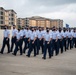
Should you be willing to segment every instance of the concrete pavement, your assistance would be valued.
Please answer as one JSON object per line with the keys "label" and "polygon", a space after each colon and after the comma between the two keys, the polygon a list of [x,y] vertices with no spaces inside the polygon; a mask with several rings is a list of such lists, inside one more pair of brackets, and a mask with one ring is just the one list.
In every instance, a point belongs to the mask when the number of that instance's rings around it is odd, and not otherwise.
{"label": "concrete pavement", "polygon": [[[13,56],[12,53],[10,54],[5,53],[7,52],[6,48],[5,51],[3,55],[1,53],[0,56],[0,75],[76,75],[76,49],[68,50],[69,51],[62,53],[64,54],[60,54],[57,56],[52,57],[52,59],[49,59],[47,55],[47,59],[45,60],[42,59],[42,54],[38,55],[40,56],[34,57],[33,58],[33,53],[30,58],[26,57],[26,56],[25,54],[21,56],[19,55],[19,51],[17,55],[18,56]],[[2,42],[2,36],[3,38],[2,34],[4,32],[0,30],[0,48],[1,50]]]}
{"label": "concrete pavement", "polygon": [[67,50],[69,51],[62,53],[64,54],[60,54],[57,56],[52,57],[52,59],[49,59],[48,56],[46,60],[43,60],[42,58],[42,54],[38,55],[40,56],[34,57],[33,58],[33,53],[30,58],[26,57],[26,56],[25,54],[21,56],[20,57],[19,52],[17,56],[13,56],[12,54],[6,54],[6,51],[2,56],[0,53],[0,75],[76,75],[76,49],[72,49],[74,50]]}

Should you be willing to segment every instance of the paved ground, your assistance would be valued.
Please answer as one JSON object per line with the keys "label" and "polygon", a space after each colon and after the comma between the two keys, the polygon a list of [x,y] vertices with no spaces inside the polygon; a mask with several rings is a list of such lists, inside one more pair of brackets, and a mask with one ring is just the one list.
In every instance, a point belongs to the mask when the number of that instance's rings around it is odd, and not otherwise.
{"label": "paved ground", "polygon": [[[5,48],[5,52],[2,56],[0,53],[0,75],[76,75],[76,49],[68,50],[69,51],[62,53],[64,54],[60,54],[57,56],[52,57],[52,59],[49,59],[48,56],[46,60],[43,60],[42,58],[42,54],[38,55],[40,56],[35,57],[34,58],[32,54],[31,57],[32,58],[27,58],[25,54],[22,56],[21,57],[18,52],[18,55],[16,57],[11,54],[7,54],[6,51],[7,51]],[[0,47],[1,49],[2,38],[0,38],[1,39],[0,43]]]}

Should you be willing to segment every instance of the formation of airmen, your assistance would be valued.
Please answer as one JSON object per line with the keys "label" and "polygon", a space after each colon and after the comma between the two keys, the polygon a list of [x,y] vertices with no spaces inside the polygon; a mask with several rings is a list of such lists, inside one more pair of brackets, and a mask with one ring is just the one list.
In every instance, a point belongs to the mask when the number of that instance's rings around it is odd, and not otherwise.
{"label": "formation of airmen", "polygon": [[[53,57],[54,55],[54,51],[56,56],[60,53],[58,52],[63,53],[65,51],[70,50],[75,47],[76,49],[76,29],[72,29],[68,28],[70,29],[62,28],[64,29],[60,28],[56,28],[55,26],[51,29],[47,28],[45,29],[42,27],[22,27],[22,28],[17,30],[14,24],[12,32],[11,45],[10,44],[10,32],[7,27],[8,26],[5,26],[4,35],[3,43],[0,53],[3,54],[5,46],[6,44],[7,46],[8,50],[7,54],[8,53],[14,52],[12,54],[16,56],[18,51],[20,51],[20,55],[25,54],[26,54],[27,57],[30,57],[33,50],[34,52],[34,57],[35,57],[40,54],[41,51],[43,55],[42,59],[46,59],[47,50],[48,50],[49,58]],[[22,47],[23,45],[24,42],[24,47]],[[15,49],[14,47],[15,44]],[[27,49],[27,54],[26,52]]]}

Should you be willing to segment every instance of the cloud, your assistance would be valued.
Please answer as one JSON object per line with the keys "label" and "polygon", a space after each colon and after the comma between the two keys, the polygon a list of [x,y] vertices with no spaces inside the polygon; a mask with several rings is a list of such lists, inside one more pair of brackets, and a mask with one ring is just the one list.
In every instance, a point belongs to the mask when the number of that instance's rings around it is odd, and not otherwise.
{"label": "cloud", "polygon": [[35,16],[36,15],[45,17],[55,19],[56,18],[65,20],[64,21],[64,23],[67,23],[71,25],[72,26],[76,26],[75,23],[75,21],[76,17],[75,19],[76,13],[75,15],[76,11],[76,8],[75,10],[76,6],[76,0],[0,0],[0,7],[4,7],[6,9],[14,9],[17,13],[18,17],[26,17]]}
{"label": "cloud", "polygon": [[76,0],[30,0],[28,1],[32,4],[39,5],[46,5],[44,6],[48,5],[47,6],[53,5],[53,6],[66,4],[75,3],[76,3]]}

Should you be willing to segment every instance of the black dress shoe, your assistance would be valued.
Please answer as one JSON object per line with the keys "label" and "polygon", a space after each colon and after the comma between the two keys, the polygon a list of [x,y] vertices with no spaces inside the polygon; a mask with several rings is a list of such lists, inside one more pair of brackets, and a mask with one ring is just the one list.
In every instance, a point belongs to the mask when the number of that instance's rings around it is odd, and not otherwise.
{"label": "black dress shoe", "polygon": [[46,60],[45,59],[47,58],[42,57],[42,59]]}
{"label": "black dress shoe", "polygon": [[40,54],[35,54],[38,55]]}
{"label": "black dress shoe", "polygon": [[2,55],[3,53],[4,52],[0,52]]}
{"label": "black dress shoe", "polygon": [[8,55],[10,52],[7,52]]}
{"label": "black dress shoe", "polygon": [[51,56],[49,56],[49,59],[51,59]]}
{"label": "black dress shoe", "polygon": [[39,53],[38,53],[35,55],[39,55]]}
{"label": "black dress shoe", "polygon": [[25,56],[29,57],[31,56],[27,55]]}
{"label": "black dress shoe", "polygon": [[36,57],[36,55],[33,56]]}
{"label": "black dress shoe", "polygon": [[21,53],[20,55],[22,55]]}
{"label": "black dress shoe", "polygon": [[16,56],[16,54],[12,53],[12,55]]}
{"label": "black dress shoe", "polygon": [[53,55],[50,56],[53,57]]}
{"label": "black dress shoe", "polygon": [[12,51],[13,50],[9,51],[12,52]]}
{"label": "black dress shoe", "polygon": [[61,54],[63,53],[62,51]]}
{"label": "black dress shoe", "polygon": [[25,54],[24,50],[23,53]]}

